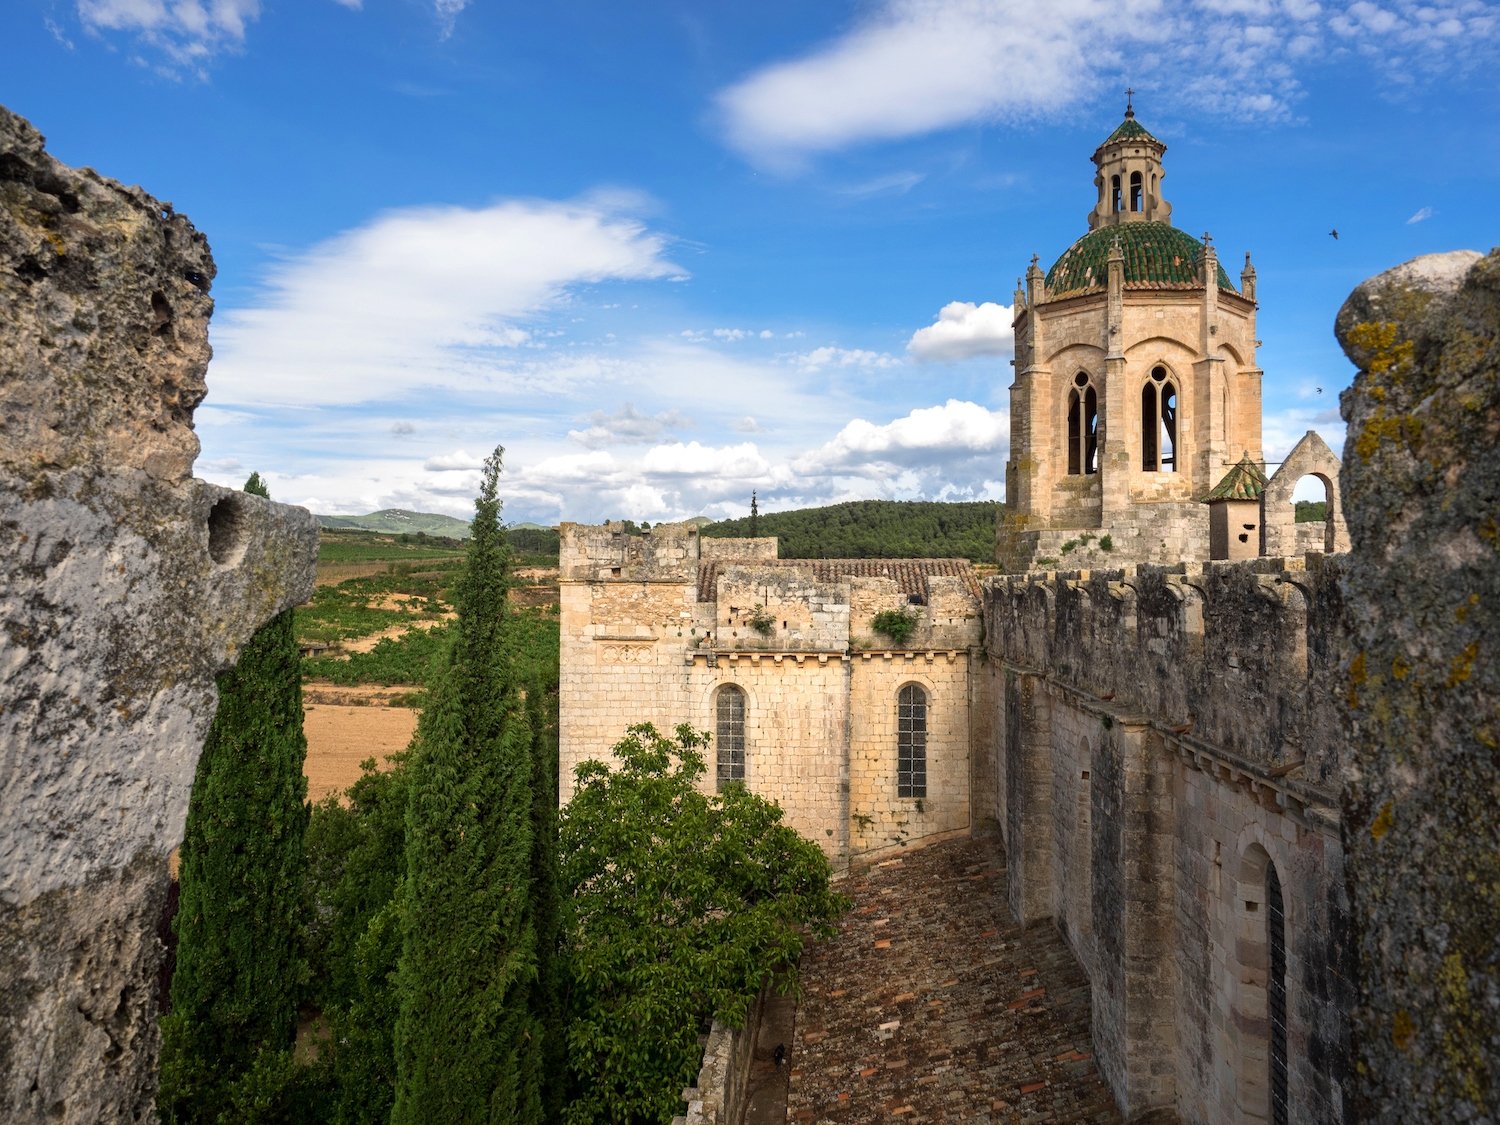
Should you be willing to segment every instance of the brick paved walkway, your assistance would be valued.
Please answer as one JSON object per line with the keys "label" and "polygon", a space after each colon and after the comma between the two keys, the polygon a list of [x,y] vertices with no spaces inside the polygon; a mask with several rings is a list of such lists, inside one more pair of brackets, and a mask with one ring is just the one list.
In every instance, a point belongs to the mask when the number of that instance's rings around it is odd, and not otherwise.
{"label": "brick paved walkway", "polygon": [[1003,853],[992,837],[937,844],[849,877],[842,888],[854,904],[838,938],[805,951],[802,963],[805,997],[796,1014],[787,1119],[794,1124],[967,1120],[995,1125],[1036,1122],[1117,1124],[1123,1121],[1092,1060],[1088,983],[1058,933],[1045,923],[1023,931],[1008,919]]}

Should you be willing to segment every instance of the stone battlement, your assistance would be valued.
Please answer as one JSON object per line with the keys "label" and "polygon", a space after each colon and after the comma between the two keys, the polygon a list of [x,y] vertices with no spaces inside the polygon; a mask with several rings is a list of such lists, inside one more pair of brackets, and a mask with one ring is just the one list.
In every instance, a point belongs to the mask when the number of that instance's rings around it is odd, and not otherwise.
{"label": "stone battlement", "polygon": [[1330,716],[1328,693],[1345,643],[1338,583],[1346,557],[1312,554],[1302,558],[1257,559],[1239,563],[1188,563],[994,577],[985,582],[985,620],[991,655],[1112,705],[1108,709],[1167,724],[1316,792],[1324,805],[1335,805],[1343,740]]}

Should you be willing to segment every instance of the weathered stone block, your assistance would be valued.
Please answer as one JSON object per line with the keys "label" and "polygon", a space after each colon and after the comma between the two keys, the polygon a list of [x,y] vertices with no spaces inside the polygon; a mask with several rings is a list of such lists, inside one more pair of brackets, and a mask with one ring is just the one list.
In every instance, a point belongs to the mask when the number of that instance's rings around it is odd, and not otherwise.
{"label": "weathered stone block", "polygon": [[9,1122],[111,1122],[149,1119],[155,1089],[158,927],[168,885],[167,858],[181,838],[197,760],[216,707],[215,680],[262,623],[312,593],[319,527],[310,513],[193,480],[192,411],[205,395],[213,263],[206,241],[185,217],[141,191],[53,160],[30,124],[0,108],[0,560],[0,826],[0,1117]]}

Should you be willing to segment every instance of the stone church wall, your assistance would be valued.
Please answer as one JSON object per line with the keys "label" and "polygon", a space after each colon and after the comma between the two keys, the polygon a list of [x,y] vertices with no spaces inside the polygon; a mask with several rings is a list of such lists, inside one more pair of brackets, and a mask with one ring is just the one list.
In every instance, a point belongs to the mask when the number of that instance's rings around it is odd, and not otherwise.
{"label": "stone church wall", "polygon": [[[596,528],[567,524],[562,527],[561,630],[561,769],[566,780],[585,759],[605,760],[629,724],[649,721],[665,731],[684,721],[711,733],[716,730],[718,693],[731,683],[745,694],[745,783],[753,791],[781,804],[788,823],[816,842],[841,866],[851,854],[868,854],[969,829],[976,704],[970,671],[979,639],[980,607],[972,569],[917,560],[798,563],[774,558],[774,541],[700,541],[694,525],[662,525],[643,536],[624,535],[623,524]],[[921,685],[928,703],[926,795],[902,798],[897,793],[897,700],[906,684]],[[914,629],[902,646],[871,630],[876,613],[899,608],[913,617]],[[711,747],[703,789],[716,788],[715,752]],[[757,612],[770,619],[765,633],[750,624]]]}

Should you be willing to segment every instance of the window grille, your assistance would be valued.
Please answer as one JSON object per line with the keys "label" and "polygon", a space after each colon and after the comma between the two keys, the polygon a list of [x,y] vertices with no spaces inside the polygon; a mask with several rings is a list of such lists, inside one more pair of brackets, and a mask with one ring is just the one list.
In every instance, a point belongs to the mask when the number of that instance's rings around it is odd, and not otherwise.
{"label": "window grille", "polygon": [[910,684],[902,688],[899,695],[898,714],[898,798],[926,798],[927,698],[923,688]]}
{"label": "window grille", "polygon": [[717,786],[721,791],[727,783],[743,782],[745,777],[745,695],[738,687],[726,686],[720,690],[717,699],[717,726],[716,735],[717,757]]}

